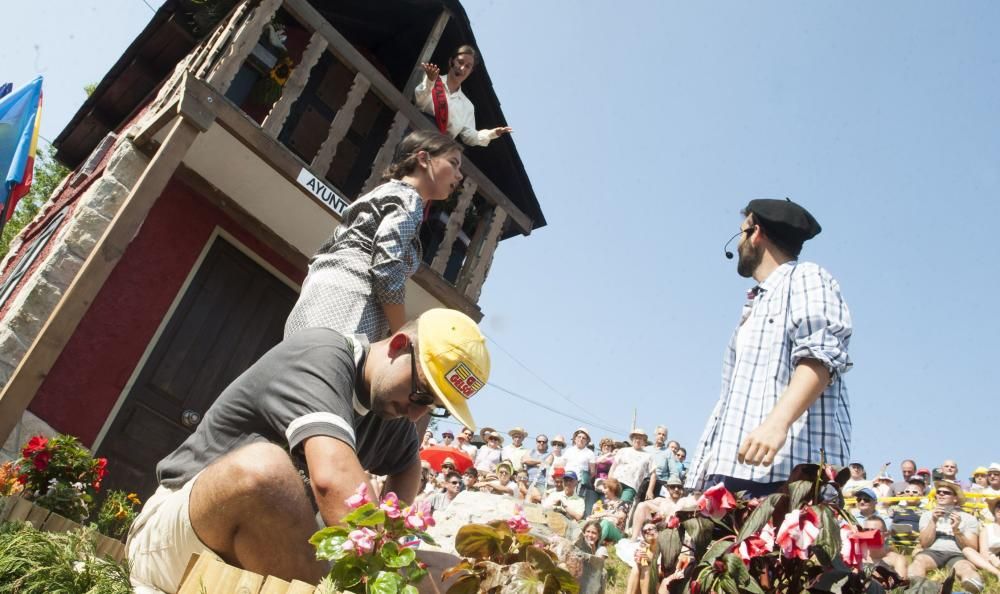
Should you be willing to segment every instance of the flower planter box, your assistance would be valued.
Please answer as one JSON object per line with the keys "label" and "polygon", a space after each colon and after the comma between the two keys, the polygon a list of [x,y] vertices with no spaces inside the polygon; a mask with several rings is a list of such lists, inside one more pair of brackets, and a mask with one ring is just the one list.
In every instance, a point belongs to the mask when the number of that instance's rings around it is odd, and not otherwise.
{"label": "flower planter box", "polygon": [[314,594],[320,591],[314,586],[297,580],[290,582],[271,576],[264,576],[229,565],[211,555],[206,554],[200,555],[194,554],[189,562],[177,594],[200,594],[204,592],[215,594]]}
{"label": "flower planter box", "polygon": [[[26,499],[17,496],[0,498],[0,521],[19,521],[31,523],[36,529],[51,532],[64,532],[84,528],[81,525],[58,514],[41,507]],[[126,549],[122,542],[94,531],[93,537],[96,550],[98,555],[110,557],[116,561],[121,562],[126,558]]]}

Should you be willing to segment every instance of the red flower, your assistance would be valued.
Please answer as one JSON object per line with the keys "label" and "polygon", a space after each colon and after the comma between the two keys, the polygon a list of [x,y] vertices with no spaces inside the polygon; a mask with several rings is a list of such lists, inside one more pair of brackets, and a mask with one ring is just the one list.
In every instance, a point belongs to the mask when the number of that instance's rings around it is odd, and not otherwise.
{"label": "red flower", "polygon": [[40,451],[34,456],[33,462],[35,469],[41,472],[45,470],[48,466],[51,460],[52,456],[51,452],[45,451]]}
{"label": "red flower", "polygon": [[770,553],[774,548],[774,529],[771,524],[767,524],[758,534],[752,536],[741,542],[738,548],[738,552],[744,562],[748,567],[751,559],[757,557]]}
{"label": "red flower", "polygon": [[107,458],[96,458],[96,464],[95,468],[98,476],[98,478],[96,482],[100,482],[106,476],[107,472],[106,468],[107,464]]}
{"label": "red flower", "polygon": [[700,594],[700,588],[701,590],[700,583],[696,580],[691,580],[689,587],[691,594]]}
{"label": "red flower", "polygon": [[680,524],[680,519],[676,516],[672,516],[667,520],[666,527],[670,529],[676,529]]}
{"label": "red flower", "polygon": [[844,561],[848,566],[860,567],[870,549],[875,549],[883,547],[883,538],[881,532],[876,529],[861,531],[856,531],[846,523],[841,526],[841,533],[842,547],[841,554]]}
{"label": "red flower", "polygon": [[25,458],[29,458],[36,453],[46,449],[48,442],[47,438],[41,435],[32,437],[22,451],[22,456]]}
{"label": "red flower", "polygon": [[735,498],[725,487],[723,483],[719,483],[704,492],[697,502],[699,511],[704,515],[715,519],[719,519],[726,515],[728,512],[736,507],[736,502]]}
{"label": "red flower", "polygon": [[791,558],[808,559],[810,555],[808,549],[815,541],[819,533],[819,520],[815,511],[810,506],[800,510],[794,510],[788,513],[777,533],[776,541],[785,556]]}

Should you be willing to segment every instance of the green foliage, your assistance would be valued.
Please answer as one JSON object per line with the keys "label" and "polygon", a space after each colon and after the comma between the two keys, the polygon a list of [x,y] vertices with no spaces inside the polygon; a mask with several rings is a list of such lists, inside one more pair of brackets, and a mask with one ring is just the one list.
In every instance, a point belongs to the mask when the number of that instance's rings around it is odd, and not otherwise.
{"label": "green foliage", "polygon": [[107,459],[95,458],[75,437],[67,435],[57,435],[50,439],[37,435],[29,439],[21,451],[21,458],[17,461],[18,479],[24,486],[24,496],[43,507],[79,523],[89,517],[94,501],[106,472]]}
{"label": "green foliage", "polygon": [[71,171],[55,159],[55,149],[51,145],[44,149],[39,148],[36,155],[33,181],[28,193],[18,203],[11,218],[6,224],[0,237],[0,254],[6,255],[10,248],[11,243],[20,231],[31,222],[59,184]]}
{"label": "green foliage", "polygon": [[117,490],[108,493],[100,509],[96,526],[101,533],[116,539],[122,539],[127,533],[138,512],[141,502],[136,494]]}
{"label": "green foliage", "polygon": [[126,594],[131,592],[127,566],[108,559],[98,558],[92,539],[94,530],[85,529],[62,533],[49,533],[36,530],[29,523],[0,523],[0,594],[12,593],[25,594],[47,594],[55,592],[70,594],[98,593],[105,594]]}

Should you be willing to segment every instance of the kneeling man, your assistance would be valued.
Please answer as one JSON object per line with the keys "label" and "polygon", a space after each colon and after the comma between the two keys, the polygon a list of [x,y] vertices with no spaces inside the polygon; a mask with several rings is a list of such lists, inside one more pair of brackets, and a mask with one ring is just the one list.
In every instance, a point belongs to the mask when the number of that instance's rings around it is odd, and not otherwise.
{"label": "kneeling man", "polygon": [[229,563],[257,573],[316,583],[326,570],[307,540],[317,530],[316,511],[327,526],[338,523],[348,510],[345,501],[371,474],[388,475],[384,491],[393,491],[404,501],[414,501],[420,482],[419,444],[413,422],[435,409],[444,409],[465,426],[475,427],[466,401],[484,386],[490,371],[489,353],[476,323],[454,310],[436,309],[428,311],[387,339],[369,345],[360,335],[345,336],[323,327],[304,330],[279,343],[224,390],[194,433],[156,467],[159,487],[132,526],[127,545],[135,592],[175,592],[191,555],[208,548]]}

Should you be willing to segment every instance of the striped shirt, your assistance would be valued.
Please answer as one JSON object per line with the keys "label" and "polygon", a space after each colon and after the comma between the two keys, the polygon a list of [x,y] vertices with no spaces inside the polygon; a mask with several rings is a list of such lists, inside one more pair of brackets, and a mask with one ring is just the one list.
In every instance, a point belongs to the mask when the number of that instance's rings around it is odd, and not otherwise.
{"label": "striped shirt", "polygon": [[[740,325],[730,340],[724,361],[721,394],[700,440],[687,477],[687,487],[704,490],[708,476],[718,475],[764,483],[784,481],[797,464],[819,462],[821,448],[828,464],[848,465],[850,452],[851,422],[848,394],[841,376],[853,366],[847,351],[852,331],[851,317],[836,280],[825,270],[813,263],[790,261],[776,268],[760,286],[757,296],[744,305]],[[740,464],[737,460],[738,449],[747,435],[762,424],[788,386],[793,370],[802,359],[816,359],[830,371],[830,383],[808,410],[791,426],[785,443],[769,467]]]}

